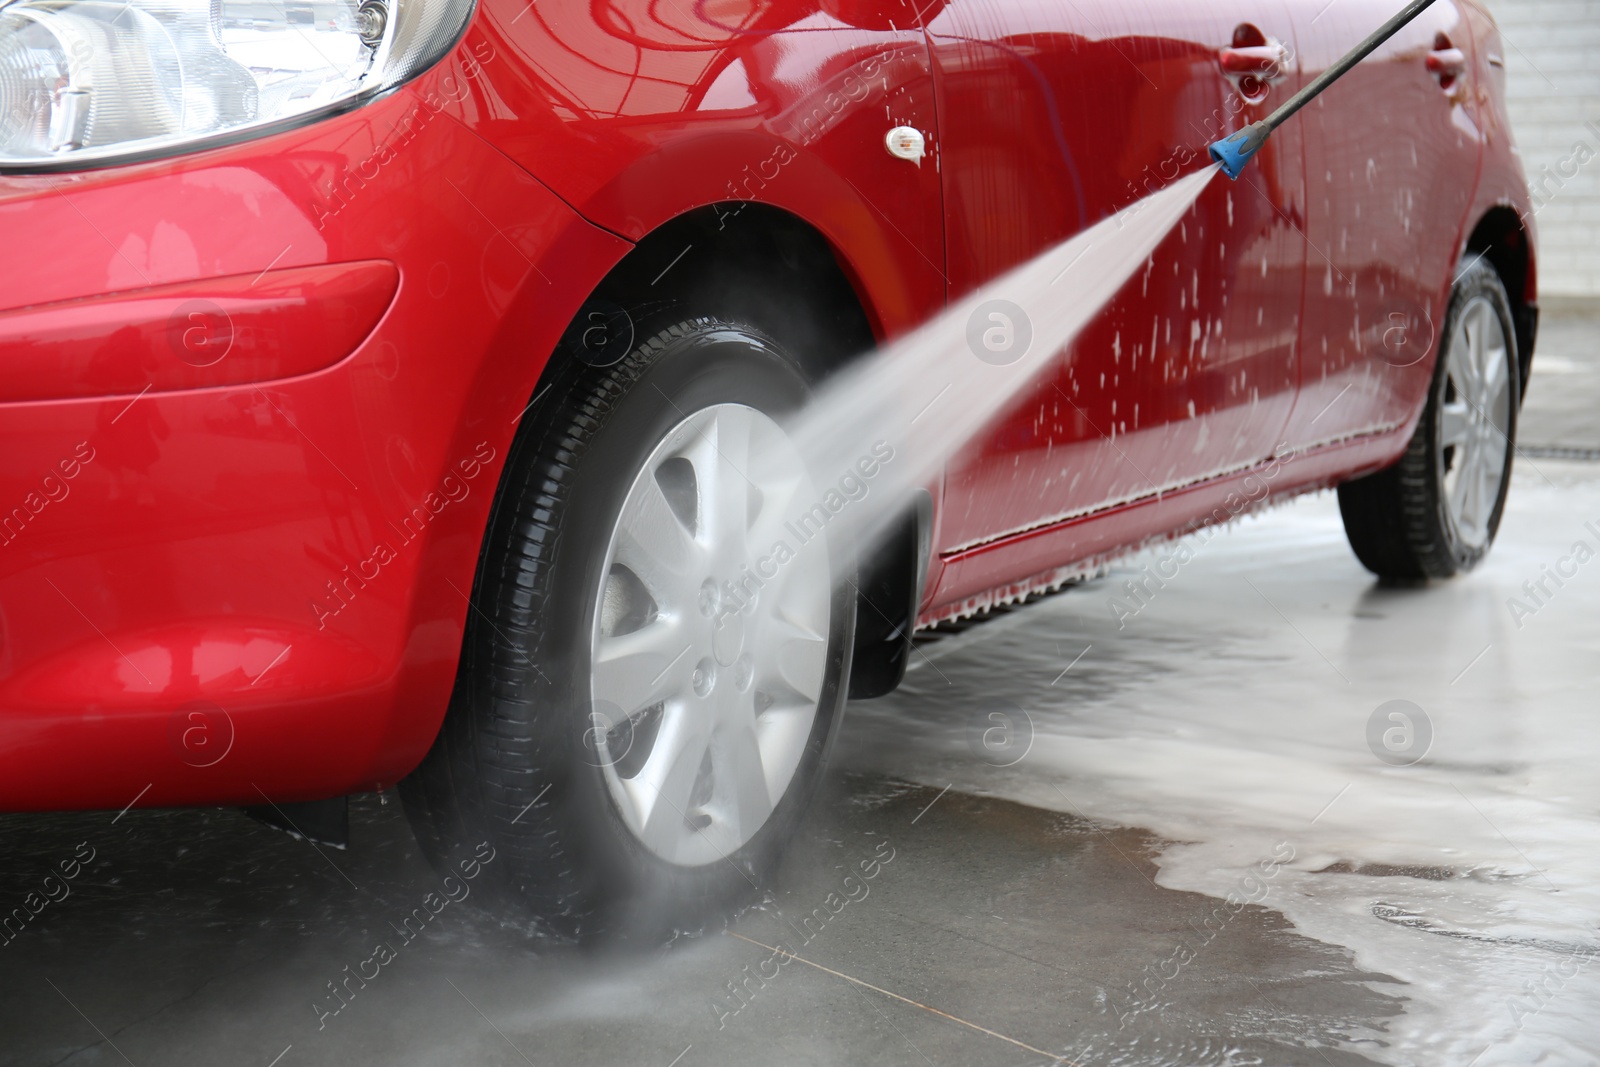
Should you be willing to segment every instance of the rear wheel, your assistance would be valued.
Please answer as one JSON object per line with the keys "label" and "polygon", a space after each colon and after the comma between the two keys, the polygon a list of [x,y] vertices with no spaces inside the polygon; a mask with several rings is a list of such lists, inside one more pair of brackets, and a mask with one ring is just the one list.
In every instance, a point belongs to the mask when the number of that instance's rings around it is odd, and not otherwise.
{"label": "rear wheel", "polygon": [[611,368],[595,368],[573,359],[553,372],[550,403],[529,413],[506,469],[480,573],[452,707],[433,751],[402,787],[408,813],[429,857],[441,865],[452,848],[487,841],[496,849],[488,880],[509,905],[561,936],[695,928],[752,893],[775,863],[817,785],[842,704],[855,616],[848,583],[834,581],[846,553],[821,530],[803,541],[784,525],[816,499],[812,478],[778,421],[804,401],[808,388],[796,362],[774,341],[747,325],[698,318],[665,329]]}
{"label": "rear wheel", "polygon": [[1510,303],[1498,273],[1481,257],[1464,268],[1453,289],[1443,333],[1443,342],[1425,410],[1405,453],[1395,466],[1338,487],[1340,508],[1349,541],[1360,562],[1382,578],[1407,580],[1448,577],[1471,569],[1487,554],[1498,528],[1508,492],[1520,404],[1520,370]]}

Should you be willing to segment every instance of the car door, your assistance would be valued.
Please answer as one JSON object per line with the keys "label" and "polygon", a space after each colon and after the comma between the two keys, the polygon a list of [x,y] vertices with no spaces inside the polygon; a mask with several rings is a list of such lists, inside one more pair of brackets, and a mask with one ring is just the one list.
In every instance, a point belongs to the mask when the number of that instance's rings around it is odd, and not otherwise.
{"label": "car door", "polygon": [[[1286,434],[1302,447],[1391,430],[1417,411],[1431,379],[1430,355],[1440,330],[1467,214],[1476,186],[1482,152],[1482,135],[1471,111],[1468,54],[1472,47],[1468,22],[1458,4],[1440,0],[1291,120],[1303,124],[1308,179],[1307,238],[1308,272],[1303,329],[1301,398]],[[1342,0],[1317,18],[1316,3],[1297,8],[1302,80],[1312,79],[1394,13],[1391,0]]]}
{"label": "car door", "polygon": [[[1101,316],[946,473],[947,505],[939,539],[946,551],[969,547],[1125,500],[1138,499],[1260,461],[1273,451],[1292,406],[1304,255],[1295,220],[1303,216],[1303,170],[1297,131],[1287,130],[1262,151],[1250,183],[1213,182],[1191,213]],[[950,296],[954,299],[1207,162],[1208,143],[1259,118],[1284,99],[1288,78],[1274,83],[1229,75],[1276,53],[1279,75],[1293,72],[1290,13],[1279,0],[1124,5],[1080,0],[953,0],[925,21],[935,64]]]}

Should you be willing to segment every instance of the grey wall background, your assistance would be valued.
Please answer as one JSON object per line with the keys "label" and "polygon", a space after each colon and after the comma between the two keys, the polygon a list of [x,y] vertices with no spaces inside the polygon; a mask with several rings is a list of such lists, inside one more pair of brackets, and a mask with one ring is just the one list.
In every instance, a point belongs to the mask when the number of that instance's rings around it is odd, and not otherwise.
{"label": "grey wall background", "polygon": [[[1540,296],[1600,296],[1600,0],[1486,0],[1506,42],[1508,106],[1531,185],[1538,187],[1542,176],[1551,175],[1537,215],[1541,252]],[[1593,158],[1580,166],[1580,144],[1586,145]]]}

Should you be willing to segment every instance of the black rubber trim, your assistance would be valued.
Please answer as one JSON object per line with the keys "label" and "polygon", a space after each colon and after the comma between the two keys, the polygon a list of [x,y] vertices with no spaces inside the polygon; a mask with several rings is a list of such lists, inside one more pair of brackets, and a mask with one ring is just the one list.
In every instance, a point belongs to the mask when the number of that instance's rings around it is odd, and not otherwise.
{"label": "black rubber trim", "polygon": [[895,690],[903,680],[912,650],[912,637],[931,556],[932,499],[926,490],[918,489],[903,516],[883,543],[861,567],[856,632],[848,697],[852,699],[869,699],[883,696]]}

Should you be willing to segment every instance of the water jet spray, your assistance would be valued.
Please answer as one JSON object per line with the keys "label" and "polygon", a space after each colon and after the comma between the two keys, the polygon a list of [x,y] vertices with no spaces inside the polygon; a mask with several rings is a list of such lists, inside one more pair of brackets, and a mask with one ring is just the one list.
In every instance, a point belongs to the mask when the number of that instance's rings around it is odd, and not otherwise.
{"label": "water jet spray", "polygon": [[1264,146],[1272,133],[1280,126],[1428,8],[1435,0],[1414,0],[1408,6],[1302,89],[1270,116],[1212,144],[1209,148],[1210,155],[1230,178],[1236,181],[1253,156]]}
{"label": "water jet spray", "polygon": [[[877,441],[892,450],[893,457],[874,477],[870,494],[838,512],[828,537],[843,527],[861,548],[873,545],[901,517],[910,494],[938,476],[947,461],[1043,374],[1056,366],[1055,358],[1139,270],[1189,211],[1220,169],[1208,164],[1056,246],[957,301],[921,327],[829,379],[787,428],[795,448],[824,483],[856,469],[857,460]],[[984,348],[985,334],[1004,329],[1007,345],[1003,354]]]}

